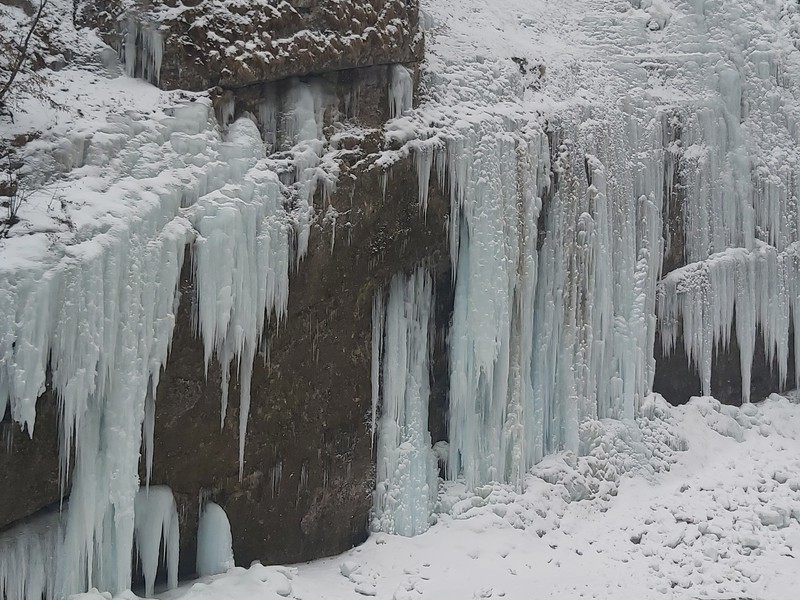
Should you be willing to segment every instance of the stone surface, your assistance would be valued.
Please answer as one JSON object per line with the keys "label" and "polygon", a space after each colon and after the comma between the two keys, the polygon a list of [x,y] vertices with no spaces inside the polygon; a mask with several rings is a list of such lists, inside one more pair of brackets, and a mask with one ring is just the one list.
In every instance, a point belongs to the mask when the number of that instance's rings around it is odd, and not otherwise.
{"label": "stone surface", "polygon": [[[126,35],[131,36],[130,19],[138,23],[138,31],[155,32],[165,41],[159,79],[150,79],[165,89],[202,90],[217,86],[228,89],[283,79],[367,66],[420,61],[423,53],[423,39],[419,29],[418,0],[363,0],[344,2],[336,0],[260,0],[244,3],[233,0],[160,0],[144,3],[134,3],[127,0],[104,0],[100,6],[89,4],[83,14],[84,21],[98,26],[109,45],[122,49]],[[141,38],[138,43],[141,51],[144,42]]]}
{"label": "stone surface", "polygon": [[[156,409],[155,460],[152,482],[168,484],[178,496],[182,517],[182,572],[192,572],[198,495],[210,497],[227,511],[232,529],[236,562],[245,566],[255,559],[270,562],[294,562],[340,552],[365,539],[374,485],[374,458],[371,448],[371,316],[373,295],[399,270],[409,270],[423,260],[439,271],[449,267],[443,223],[446,204],[438,194],[423,220],[416,205],[416,176],[408,161],[394,168],[384,201],[376,171],[363,174],[353,181],[346,178],[333,200],[339,211],[350,210],[351,231],[340,223],[332,253],[330,226],[315,230],[308,256],[291,277],[289,315],[284,324],[271,323],[265,350],[255,359],[243,482],[238,481],[238,386],[230,389],[231,404],[222,431],[219,420],[219,371],[215,365],[205,383],[202,346],[190,330],[190,302],[182,302],[171,356],[159,388]],[[194,294],[187,276],[182,285],[185,300]]]}
{"label": "stone surface", "polygon": [[47,392],[37,401],[37,420],[33,438],[12,421],[8,411],[0,423],[0,530],[9,524],[27,517],[40,510],[52,505],[57,505],[60,498],[59,471],[59,438],[56,415],[56,405],[51,393]]}

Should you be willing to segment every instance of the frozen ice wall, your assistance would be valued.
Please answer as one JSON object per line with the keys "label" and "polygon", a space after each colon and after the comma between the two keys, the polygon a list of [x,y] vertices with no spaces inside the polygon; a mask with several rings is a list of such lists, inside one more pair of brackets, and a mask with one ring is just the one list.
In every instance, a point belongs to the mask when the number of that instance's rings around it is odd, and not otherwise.
{"label": "frozen ice wall", "polygon": [[[78,498],[72,498],[63,511],[55,510],[41,514],[0,533],[0,597],[11,599],[63,598],[66,590],[74,589],[80,582],[77,574],[72,571],[77,565],[71,553],[76,549],[70,538],[70,529],[76,512],[83,512],[77,504]],[[177,587],[179,539],[178,513],[172,491],[163,485],[149,488],[142,488],[136,493],[133,509],[134,523],[133,540],[145,582],[145,594],[152,596],[156,575],[160,564],[165,567],[168,587]],[[102,549],[106,554],[94,554],[92,566],[101,571],[105,562],[112,561],[119,546],[112,543]],[[127,555],[129,565],[131,555]]]}
{"label": "frozen ice wall", "polygon": [[[286,315],[290,263],[303,255],[313,212],[312,198],[320,179],[329,190],[335,178],[321,163],[325,143],[316,137],[320,127],[313,90],[299,83],[294,113],[298,135],[278,160],[266,156],[261,134],[249,114],[220,130],[206,99],[174,105],[153,117],[130,114],[114,116],[91,137],[57,155],[60,170],[69,171],[62,194],[76,194],[88,217],[76,216],[76,237],[65,244],[36,246],[30,239],[13,238],[6,249],[13,260],[0,260],[0,415],[9,409],[11,418],[34,435],[37,399],[49,388],[59,403],[61,487],[71,484],[70,500],[59,521],[63,536],[44,535],[35,527],[19,530],[17,552],[39,552],[29,566],[39,574],[49,557],[58,556],[58,574],[47,575],[46,598],[54,598],[96,587],[116,593],[129,587],[135,538],[148,589],[152,587],[161,533],[173,584],[177,575],[177,530],[165,496],[159,488],[139,495],[139,457],[143,448],[148,479],[152,468],[156,388],[168,354],[179,300],[178,285],[187,246],[191,251],[191,273],[195,282],[194,321],[204,343],[206,366],[215,357],[222,366],[221,419],[225,421],[230,370],[235,367],[241,383],[239,438],[240,475],[243,467],[252,366],[267,319]],[[3,589],[23,585],[26,593],[11,598],[39,598],[38,575],[24,575],[30,583],[20,584],[18,578]],[[283,205],[287,198],[293,198],[291,215]],[[293,173],[287,181],[280,180],[278,171]],[[29,242],[14,255],[15,243]]]}
{"label": "frozen ice wall", "polygon": [[[449,336],[450,370],[449,477],[464,477],[469,486],[497,480],[521,484],[525,472],[545,454],[562,449],[579,451],[579,424],[593,418],[632,418],[651,387],[655,368],[653,352],[657,331],[668,352],[680,339],[701,375],[705,393],[711,393],[710,362],[715,348],[724,350],[733,331],[742,349],[743,388],[748,389],[757,327],[764,330],[768,356],[785,379],[790,327],[797,302],[795,251],[798,233],[797,181],[800,80],[796,7],[775,3],[720,3],[632,2],[631,9],[591,0],[575,3],[576,13],[541,2],[505,1],[502,22],[479,2],[429,2],[433,31],[424,83],[428,99],[410,116],[391,123],[386,137],[416,159],[422,209],[432,182],[450,192],[449,228],[456,298]],[[547,36],[562,28],[575,40],[568,52]],[[492,23],[505,32],[503,41],[473,33]],[[676,270],[659,283],[665,255]]]}
{"label": "frozen ice wall", "polygon": [[[490,481],[511,481],[521,484],[525,472],[546,453],[566,448],[577,451],[579,423],[588,418],[632,418],[653,377],[652,347],[655,333],[655,287],[661,265],[662,129],[659,119],[640,131],[632,114],[577,109],[551,122],[549,136],[543,124],[491,117],[474,124],[458,123],[456,129],[416,145],[423,180],[429,180],[428,169],[435,168],[451,194],[451,244],[455,276],[455,299],[449,341],[450,363],[450,476],[463,475],[471,486]],[[633,154],[650,158],[652,163],[634,171],[627,157]]]}
{"label": "frozen ice wall", "polygon": [[430,392],[430,343],[433,300],[431,276],[420,267],[410,276],[399,274],[392,278],[384,310],[379,291],[373,314],[373,373],[379,373],[379,380],[373,380],[376,396],[380,395],[378,428],[376,485],[373,528],[406,536],[418,535],[428,529],[438,490],[437,461],[432,449],[428,425],[428,407]]}

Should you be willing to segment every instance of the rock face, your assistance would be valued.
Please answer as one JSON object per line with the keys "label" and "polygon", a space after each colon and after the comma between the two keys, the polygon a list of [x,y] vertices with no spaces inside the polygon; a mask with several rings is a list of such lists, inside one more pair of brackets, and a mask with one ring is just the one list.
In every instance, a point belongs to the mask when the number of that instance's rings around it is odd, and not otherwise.
{"label": "rock face", "polygon": [[[308,254],[291,278],[289,312],[285,322],[272,324],[254,369],[243,481],[239,481],[237,382],[233,372],[227,417],[220,427],[220,371],[216,363],[205,377],[202,343],[195,337],[191,322],[193,291],[187,258],[181,290],[181,303],[169,361],[160,383],[156,405],[154,462],[151,483],[171,486],[178,503],[181,528],[181,573],[193,574],[199,499],[212,499],[226,510],[231,523],[237,564],[248,565],[251,561],[294,562],[341,552],[366,538],[374,484],[374,459],[371,440],[371,298],[397,273],[425,261],[447,289],[449,282],[449,256],[443,223],[449,206],[441,193],[431,195],[427,215],[422,215],[416,199],[417,177],[410,159],[394,165],[383,197],[380,170],[356,159],[365,157],[354,152],[354,169],[344,164],[339,187],[330,202],[343,216],[338,222],[326,221],[313,229]],[[32,440],[9,422],[2,423],[3,446],[0,450],[0,529],[58,503],[58,438],[54,400],[49,393],[40,398],[36,434]],[[377,139],[362,142],[367,153]]]}
{"label": "rock face", "polygon": [[[685,404],[691,397],[702,395],[701,381],[696,369],[690,363],[684,348],[682,339],[678,340],[675,351],[667,357],[662,351],[661,340],[657,338],[655,348],[656,369],[653,389],[674,404]],[[732,336],[730,344],[727,348],[718,348],[714,354],[711,373],[711,384],[714,397],[726,404],[737,405],[742,404],[742,380],[739,349],[736,336]],[[767,359],[763,335],[760,331],[756,337],[755,350],[751,375],[750,398],[753,402],[762,400],[775,391],[794,387],[795,382],[793,341],[790,335],[788,369],[786,381],[781,382],[776,361]]]}
{"label": "rock face", "polygon": [[[159,387],[156,409],[154,483],[169,484],[178,499],[182,526],[182,572],[193,572],[198,496],[210,497],[227,511],[231,523],[237,564],[248,565],[252,560],[294,562],[340,552],[365,539],[374,486],[374,458],[371,447],[371,316],[373,295],[397,272],[427,260],[434,270],[446,270],[449,258],[441,225],[447,204],[440,194],[430,206],[426,221],[422,219],[415,201],[406,190],[416,190],[416,175],[408,163],[395,167],[384,201],[376,171],[364,174],[338,192],[333,202],[347,201],[352,230],[340,224],[333,249],[333,227],[316,230],[308,255],[290,281],[289,315],[283,324],[273,323],[254,372],[243,481],[238,481],[238,389],[229,390],[233,401],[222,429],[219,423],[219,372],[216,364],[205,382],[202,347],[190,329],[191,302],[183,302],[167,368]],[[192,298],[193,292],[187,276],[182,286],[184,298]]]}
{"label": "rock face", "polygon": [[[371,159],[382,143],[378,130],[359,138],[339,137],[338,144],[354,152],[342,162],[337,190],[331,199],[316,198],[316,214],[329,215],[314,226],[307,255],[291,277],[289,311],[286,321],[271,324],[254,368],[243,477],[239,480],[237,378],[233,372],[226,420],[219,421],[221,372],[215,363],[206,375],[202,347],[192,326],[193,289],[188,258],[181,285],[182,298],[169,361],[161,379],[156,404],[154,463],[150,483],[169,485],[178,503],[181,529],[181,573],[194,574],[198,511],[202,500],[211,499],[226,510],[231,523],[237,563],[302,561],[343,551],[366,537],[374,483],[374,458],[371,435],[371,314],[373,297],[397,273],[425,262],[435,275],[436,318],[430,424],[433,443],[447,438],[448,365],[446,334],[453,306],[446,224],[449,200],[434,185],[425,216],[417,205],[417,176],[410,158],[393,166],[386,189]],[[223,125],[245,113],[256,115],[271,151],[280,151],[282,131],[269,129],[261,110],[266,97],[279,109],[295,78],[309,79],[341,119],[354,119],[366,127],[378,127],[387,118],[389,65],[421,60],[422,46],[416,0],[364,0],[356,2],[329,0],[258,0],[245,5],[231,1],[169,0],[134,7],[114,0],[86,5],[83,19],[101,26],[108,42],[123,50],[128,71],[167,88],[213,89],[218,118]],[[48,392],[39,401],[36,436],[32,441],[9,422],[0,425],[0,529],[60,503],[56,401]],[[665,358],[657,341],[655,390],[679,403],[700,392],[699,380],[681,351]],[[681,181],[677,169],[665,183],[670,198],[664,226],[670,243],[665,256],[665,271],[685,265]],[[714,394],[724,402],[739,403],[741,396],[739,357],[735,343],[717,353],[713,376]],[[758,340],[752,395],[755,400],[780,386]],[[333,115],[324,119],[330,130]]]}
{"label": "rock face", "polygon": [[346,2],[335,0],[260,0],[244,3],[229,0],[209,2],[202,0],[167,0],[138,4],[109,0],[98,11],[96,6],[88,8],[84,18],[89,22],[99,24],[108,43],[123,50],[122,57],[130,74],[142,76],[166,89],[204,90],[212,87],[235,88],[283,79],[376,65],[421,61],[424,41],[419,31],[418,0],[361,0]]}

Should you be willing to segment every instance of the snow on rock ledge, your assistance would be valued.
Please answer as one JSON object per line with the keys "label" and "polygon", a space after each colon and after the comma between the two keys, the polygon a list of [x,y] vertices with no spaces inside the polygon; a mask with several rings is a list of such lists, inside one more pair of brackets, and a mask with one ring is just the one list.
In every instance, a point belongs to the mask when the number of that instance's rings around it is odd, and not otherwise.
{"label": "snow on rock ledge", "polygon": [[[243,4],[229,0],[195,3],[182,3],[171,0],[162,0],[149,4],[146,9],[125,0],[106,0],[106,10],[96,20],[110,45],[125,49],[127,68],[145,76],[165,89],[183,89],[200,90],[218,86],[234,88],[282,79],[390,63],[416,62],[422,59],[423,40],[418,27],[418,0],[361,0],[357,2],[326,0],[279,2],[260,0]],[[105,21],[109,14],[119,15],[119,26]],[[137,53],[132,61],[128,56],[129,48]],[[159,65],[157,70],[149,70],[149,65]]]}

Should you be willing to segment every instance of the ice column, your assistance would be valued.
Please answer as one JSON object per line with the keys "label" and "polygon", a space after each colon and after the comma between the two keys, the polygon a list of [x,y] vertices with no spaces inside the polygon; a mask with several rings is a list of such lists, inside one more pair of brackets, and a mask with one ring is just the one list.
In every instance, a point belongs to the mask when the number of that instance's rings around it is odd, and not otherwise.
{"label": "ice column", "polygon": [[223,508],[212,502],[207,502],[201,512],[198,529],[196,565],[198,576],[209,576],[224,573],[235,566],[232,545],[232,536],[229,521]]}
{"label": "ice column", "polygon": [[433,301],[431,277],[421,268],[410,276],[396,275],[391,282],[384,315],[372,313],[379,321],[385,318],[385,325],[375,326],[378,333],[384,328],[381,383],[378,387],[381,399],[378,435],[377,469],[373,527],[378,530],[408,536],[418,535],[428,529],[438,490],[437,461],[432,450],[428,425],[430,332]]}
{"label": "ice column", "polygon": [[165,486],[155,486],[140,489],[135,501],[135,541],[145,581],[145,595],[152,598],[160,555],[166,564],[168,584],[169,588],[176,588],[178,583],[179,543],[179,527],[177,507],[171,490]]}
{"label": "ice column", "polygon": [[413,80],[411,74],[407,68],[399,64],[394,64],[389,67],[389,88],[390,118],[396,118],[412,108],[413,96]]}

